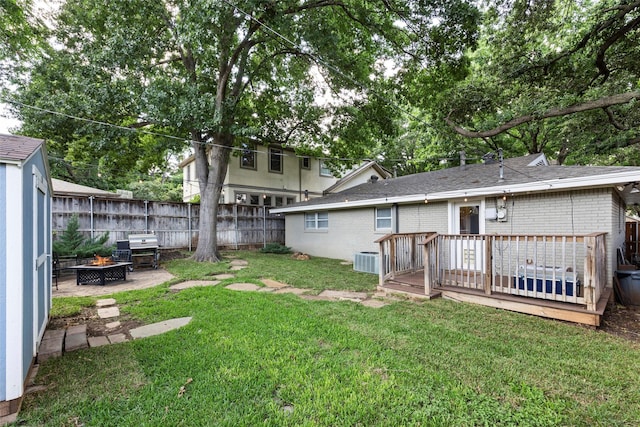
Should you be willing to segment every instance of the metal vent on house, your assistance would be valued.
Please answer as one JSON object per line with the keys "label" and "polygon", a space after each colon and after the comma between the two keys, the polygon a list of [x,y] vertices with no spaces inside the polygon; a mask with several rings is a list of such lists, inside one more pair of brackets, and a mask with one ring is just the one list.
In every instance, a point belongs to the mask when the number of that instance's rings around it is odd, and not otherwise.
{"label": "metal vent on house", "polygon": [[377,274],[379,273],[379,254],[376,252],[359,252],[354,255],[354,270],[356,271]]}

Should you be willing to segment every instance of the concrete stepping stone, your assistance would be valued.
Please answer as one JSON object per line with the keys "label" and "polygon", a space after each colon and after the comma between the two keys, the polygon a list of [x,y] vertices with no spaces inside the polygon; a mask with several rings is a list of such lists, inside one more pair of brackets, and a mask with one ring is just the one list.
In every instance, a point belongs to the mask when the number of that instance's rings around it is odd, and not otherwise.
{"label": "concrete stepping stone", "polygon": [[275,290],[274,293],[282,294],[283,293],[288,293],[292,294],[299,295],[303,294],[309,291],[308,289],[303,289],[291,287],[285,287],[287,288],[283,288]]}
{"label": "concrete stepping stone", "polygon": [[385,306],[389,304],[387,302],[375,299],[369,299],[367,300],[361,301],[361,304],[367,307],[374,308],[380,308]]}
{"label": "concrete stepping stone", "polygon": [[106,336],[111,344],[122,343],[127,341],[127,338],[125,334],[121,333],[119,334],[115,334]]}
{"label": "concrete stepping stone", "polygon": [[169,289],[174,290],[181,290],[196,287],[211,286],[215,286],[221,282],[218,280],[211,281],[193,280],[182,282],[170,286]]}
{"label": "concrete stepping stone", "polygon": [[230,262],[231,267],[232,266],[248,266],[248,261],[239,259],[235,259]]}
{"label": "concrete stepping stone", "polygon": [[182,318],[171,319],[164,321],[160,322],[135,328],[129,331],[133,339],[138,339],[161,334],[184,326],[188,324],[192,319],[192,317],[184,317]]}
{"label": "concrete stepping stone", "polygon": [[113,298],[109,298],[105,299],[100,299],[96,301],[96,307],[98,307],[98,308],[111,306],[116,304],[116,300]]}
{"label": "concrete stepping stone", "polygon": [[87,327],[86,325],[75,325],[67,328],[64,344],[64,348],[65,352],[76,351],[76,350],[88,348],[88,343],[86,331]]}
{"label": "concrete stepping stone", "polygon": [[97,311],[99,318],[104,319],[110,318],[117,317],[120,315],[119,308],[116,306],[112,307],[102,308],[99,308]]}
{"label": "concrete stepping stone", "polygon": [[235,278],[235,275],[226,273],[224,274],[220,274],[212,276],[213,279],[218,280],[223,280]]}
{"label": "concrete stepping stone", "polygon": [[62,356],[64,339],[65,338],[66,330],[63,329],[59,330],[46,330],[38,350],[37,359],[37,363],[42,363],[51,358],[60,357]]}
{"label": "concrete stepping stone", "polygon": [[225,287],[227,289],[239,291],[256,291],[260,289],[261,289],[261,287],[255,284],[251,283],[235,283],[229,285]]}
{"label": "concrete stepping stone", "polygon": [[368,294],[364,292],[340,291],[330,290],[326,290],[318,294],[321,296],[335,299],[336,300],[347,300],[351,301],[358,302],[368,299]]}
{"label": "concrete stepping stone", "polygon": [[288,285],[274,280],[268,279],[261,279],[261,282],[266,286],[270,288],[280,289],[283,288],[290,286]]}
{"label": "concrete stepping stone", "polygon": [[108,329],[115,329],[121,326],[121,322],[119,321],[115,321],[113,322],[112,322],[105,324],[105,327]]}
{"label": "concrete stepping stone", "polygon": [[276,290],[275,288],[265,287],[261,287],[256,291],[259,292],[274,292]]}
{"label": "concrete stepping stone", "polygon": [[314,301],[335,301],[335,299],[333,298],[325,297],[318,295],[311,295],[303,294],[299,296],[301,297],[300,298],[307,300]]}
{"label": "concrete stepping stone", "polygon": [[230,269],[232,271],[239,271],[244,269],[248,266],[236,265],[235,266],[231,266]]}
{"label": "concrete stepping stone", "polygon": [[107,337],[103,336],[98,336],[94,337],[89,337],[88,340],[89,347],[93,348],[94,347],[98,347],[106,345],[109,345],[110,343]]}

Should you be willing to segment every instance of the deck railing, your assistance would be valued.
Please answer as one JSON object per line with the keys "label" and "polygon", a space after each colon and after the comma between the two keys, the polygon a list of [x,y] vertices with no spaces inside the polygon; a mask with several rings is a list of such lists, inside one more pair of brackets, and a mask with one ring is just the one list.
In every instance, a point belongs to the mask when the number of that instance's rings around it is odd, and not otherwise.
{"label": "deck railing", "polygon": [[[404,272],[413,272],[424,267],[424,278],[425,294],[429,295],[435,287],[448,286],[480,290],[488,295],[498,293],[566,302],[586,305],[588,310],[594,310],[607,282],[605,232],[582,235],[450,235],[431,233],[389,235],[380,240],[380,284]],[[414,258],[420,253],[423,257],[422,263]],[[421,252],[414,248],[417,243],[422,246]]]}
{"label": "deck railing", "polygon": [[433,232],[428,232],[424,233],[409,233],[389,234],[384,236],[376,241],[380,246],[379,259],[379,275],[380,285],[383,285],[385,280],[393,279],[396,275],[405,273],[414,272],[422,269],[424,260],[423,249],[423,241],[429,236],[437,234]]}

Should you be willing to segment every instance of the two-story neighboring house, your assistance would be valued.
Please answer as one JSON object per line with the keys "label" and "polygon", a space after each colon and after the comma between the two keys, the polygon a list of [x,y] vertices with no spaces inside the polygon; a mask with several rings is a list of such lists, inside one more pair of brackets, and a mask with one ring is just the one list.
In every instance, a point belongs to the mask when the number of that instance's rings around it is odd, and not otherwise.
{"label": "two-story neighboring house", "polygon": [[[339,177],[334,176],[322,159],[298,155],[291,149],[278,146],[255,145],[247,145],[246,150],[234,152],[231,156],[221,194],[220,203],[236,203],[260,206],[285,206],[308,199],[320,197],[333,189],[340,191],[370,179],[385,179],[391,177],[388,172],[374,162],[367,162]],[[188,202],[200,193],[196,170],[195,156],[191,155],[179,164],[183,171],[183,201]]]}

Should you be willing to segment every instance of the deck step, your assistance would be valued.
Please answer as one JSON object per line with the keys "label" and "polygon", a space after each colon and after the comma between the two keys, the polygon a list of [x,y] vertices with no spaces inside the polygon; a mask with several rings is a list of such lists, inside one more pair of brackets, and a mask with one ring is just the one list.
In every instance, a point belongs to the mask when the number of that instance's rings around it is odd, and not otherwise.
{"label": "deck step", "polygon": [[435,298],[440,297],[440,291],[434,291],[429,295],[425,295],[424,291],[424,287],[392,280],[388,280],[383,287],[379,287],[380,290],[391,294],[399,294],[409,296],[413,298],[426,299],[431,299]]}

